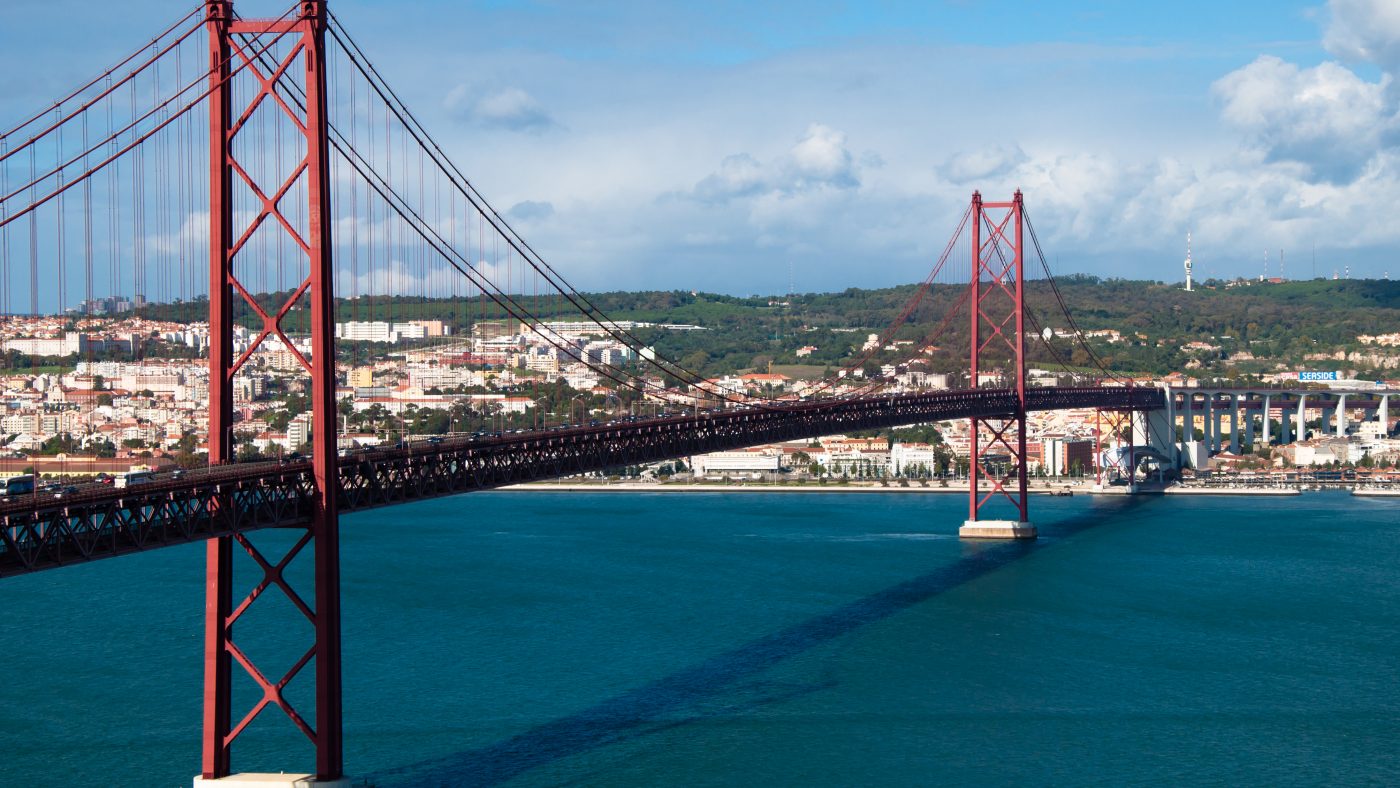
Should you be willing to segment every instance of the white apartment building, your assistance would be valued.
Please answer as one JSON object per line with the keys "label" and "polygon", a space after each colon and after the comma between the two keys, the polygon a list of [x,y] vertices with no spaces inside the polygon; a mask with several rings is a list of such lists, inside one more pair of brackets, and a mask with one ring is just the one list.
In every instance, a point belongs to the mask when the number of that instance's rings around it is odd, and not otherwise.
{"label": "white apartment building", "polygon": [[935,468],[935,451],[933,445],[921,443],[895,443],[889,451],[889,462],[892,472],[896,475],[901,475],[907,470],[913,471],[921,468],[931,473]]}
{"label": "white apartment building", "polygon": [[826,452],[815,457],[825,468],[826,472],[833,475],[840,475],[844,473],[849,476],[881,477],[889,474],[891,467],[891,453],[887,450],[863,450],[828,447]]}
{"label": "white apartment building", "polygon": [[384,321],[350,321],[337,323],[335,327],[335,337],[351,341],[362,341],[395,344],[403,340],[424,339],[430,336],[449,336],[452,330],[440,320],[416,320],[414,321],[392,323]]}
{"label": "white apartment building", "polygon": [[713,474],[736,473],[763,473],[776,472],[780,469],[781,453],[770,450],[758,449],[715,452],[691,457],[690,463],[693,473],[701,476]]}

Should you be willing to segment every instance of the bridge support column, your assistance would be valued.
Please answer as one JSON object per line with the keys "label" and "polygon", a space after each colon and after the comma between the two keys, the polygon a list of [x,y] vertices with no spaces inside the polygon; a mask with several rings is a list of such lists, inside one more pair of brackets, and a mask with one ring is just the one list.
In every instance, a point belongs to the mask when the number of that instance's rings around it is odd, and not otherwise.
{"label": "bridge support column", "polygon": [[1263,402],[1263,410],[1261,422],[1262,430],[1262,445],[1267,448],[1271,442],[1270,434],[1271,428],[1271,398],[1269,394],[1265,394]]}
{"label": "bridge support column", "polygon": [[1230,405],[1229,417],[1230,429],[1230,447],[1233,454],[1240,454],[1241,448],[1239,424],[1240,420],[1240,404],[1238,394],[1231,394],[1229,399]]}
{"label": "bridge support column", "polygon": [[1347,428],[1347,417],[1346,406],[1347,394],[1339,394],[1335,410],[1336,418],[1336,437],[1345,437]]}
{"label": "bridge support column", "polygon": [[1183,397],[1183,406],[1184,410],[1182,432],[1183,441],[1196,442],[1196,437],[1197,405],[1196,396],[1190,392],[1186,392]]}
{"label": "bridge support column", "polygon": [[1247,393],[1245,397],[1243,417],[1245,421],[1245,437],[1243,443],[1245,450],[1252,452],[1257,449],[1256,430],[1254,415],[1250,405],[1259,400],[1251,398]]}
{"label": "bridge support column", "polygon": [[1164,453],[1175,468],[1180,466],[1181,442],[1189,439],[1185,426],[1181,428],[1181,437],[1178,439],[1178,420],[1179,412],[1177,408],[1174,394],[1169,385],[1163,385],[1164,400],[1166,405],[1165,412],[1165,429],[1159,432],[1159,443],[1168,450]]}
{"label": "bridge support column", "polygon": [[1306,394],[1300,393],[1296,419],[1296,433],[1295,442],[1306,440],[1307,436],[1306,416],[1307,402]]}
{"label": "bridge support column", "polygon": [[1208,453],[1214,453],[1218,451],[1216,415],[1213,405],[1214,394],[1209,392],[1204,395],[1203,401],[1204,411],[1204,425],[1203,430]]}
{"label": "bridge support column", "polygon": [[[211,255],[210,310],[210,463],[232,460],[232,380],[253,350],[270,337],[277,337],[310,377],[313,451],[300,515],[310,522],[283,557],[266,556],[243,534],[213,539],[208,546],[202,771],[195,785],[348,785],[342,774],[338,496],[330,199],[326,98],[325,0],[303,0],[291,21],[235,19],[230,0],[206,0],[206,24],[210,35]],[[315,641],[293,665],[255,665],[234,640],[234,625],[263,594],[281,592],[310,624]],[[315,747],[315,775],[231,775],[232,744],[253,720],[266,711],[281,712]],[[306,256],[277,259],[276,265],[305,265],[305,278],[278,310],[266,309],[238,279],[273,263],[257,245],[242,242],[259,229],[290,235],[290,246]],[[283,172],[267,173],[239,160],[239,151],[262,151],[268,140],[234,145],[246,119],[259,110],[286,122],[288,150],[275,147],[277,160],[290,151],[292,161]],[[241,358],[232,356],[232,309],[238,298],[263,327]],[[261,569],[262,578],[239,604],[233,605],[233,542]],[[315,585],[311,606],[293,590],[282,570],[307,548],[312,553]],[[308,665],[315,665],[315,710],[295,708],[281,690]],[[298,306],[310,313],[311,353],[303,355],[285,337],[281,319]],[[235,661],[258,688],[261,699],[234,718],[230,700]],[[235,177],[262,208],[253,219],[236,210],[231,198]],[[304,102],[276,88],[281,80],[299,82]],[[210,504],[215,510],[248,504],[227,497]],[[248,172],[278,177],[278,183],[258,182]],[[245,66],[242,73],[230,78],[230,62]],[[304,216],[291,208],[305,194]],[[231,110],[234,97],[242,104],[236,116]],[[286,43],[280,47],[270,46],[274,35]]]}
{"label": "bridge support column", "polygon": [[[1002,377],[1010,377],[1017,398],[1017,411],[1012,419],[970,419],[969,518],[959,530],[960,537],[986,539],[1029,539],[1038,536],[1034,525],[1028,520],[1026,449],[1026,402],[1025,381],[1022,193],[1018,190],[1011,202],[984,203],[979,192],[973,194],[971,209],[971,247],[974,257],[970,286],[970,371],[972,388],[982,388],[982,360],[1001,366]],[[1004,499],[1015,507],[1016,520],[983,519],[983,509],[994,499]],[[990,487],[984,495],[979,489],[979,478],[985,477]]]}
{"label": "bridge support column", "polygon": [[1381,437],[1386,437],[1389,432],[1388,403],[1389,394],[1382,394],[1380,400],[1377,417],[1380,427],[1380,433]]}

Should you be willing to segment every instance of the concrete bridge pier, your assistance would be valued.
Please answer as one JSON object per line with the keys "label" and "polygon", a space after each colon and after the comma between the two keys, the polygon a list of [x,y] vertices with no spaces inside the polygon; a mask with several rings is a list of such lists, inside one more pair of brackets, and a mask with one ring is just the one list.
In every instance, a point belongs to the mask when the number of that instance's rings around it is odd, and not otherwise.
{"label": "concrete bridge pier", "polygon": [[352,788],[352,781],[349,777],[329,780],[318,780],[311,774],[265,773],[239,773],[219,778],[211,778],[195,777],[193,783],[194,788]]}
{"label": "concrete bridge pier", "polygon": [[1257,402],[1257,400],[1251,400],[1250,395],[1246,394],[1245,411],[1243,415],[1245,422],[1245,436],[1244,445],[1247,451],[1255,451],[1257,448],[1255,420],[1253,413],[1249,406],[1253,402]]}
{"label": "concrete bridge pier", "polygon": [[[1177,411],[1175,401],[1171,391],[1169,387],[1164,385],[1163,387],[1169,439],[1175,444],[1176,440],[1177,418]],[[1184,426],[1182,429],[1182,440],[1187,439]]]}
{"label": "concrete bridge pier", "polygon": [[1388,434],[1389,429],[1388,408],[1388,402],[1389,394],[1381,395],[1377,418],[1380,425],[1380,431],[1383,438]]}
{"label": "concrete bridge pier", "polygon": [[1170,409],[1134,412],[1132,421],[1134,445],[1152,448],[1175,467],[1179,467],[1181,461],[1179,444],[1176,440],[1174,416]]}
{"label": "concrete bridge pier", "polygon": [[1216,437],[1217,432],[1216,415],[1213,406],[1214,395],[1208,392],[1203,400],[1204,412],[1204,437],[1208,450],[1213,453],[1218,451],[1218,443]]}
{"label": "concrete bridge pier", "polygon": [[1338,401],[1335,409],[1336,419],[1336,433],[1337,437],[1344,437],[1346,434],[1347,423],[1346,402],[1347,394],[1339,394]]}
{"label": "concrete bridge pier", "polygon": [[1306,394],[1300,394],[1296,420],[1296,434],[1295,441],[1305,440],[1307,436],[1306,416],[1307,398]]}
{"label": "concrete bridge pier", "polygon": [[1270,430],[1271,396],[1265,393],[1263,403],[1263,409],[1261,421],[1262,431],[1262,442],[1264,447],[1268,447],[1271,443],[1270,436]]}
{"label": "concrete bridge pier", "polygon": [[1239,423],[1240,419],[1239,394],[1231,394],[1229,399],[1230,407],[1229,412],[1230,434],[1230,442],[1231,452],[1235,454],[1239,454],[1241,450]]}

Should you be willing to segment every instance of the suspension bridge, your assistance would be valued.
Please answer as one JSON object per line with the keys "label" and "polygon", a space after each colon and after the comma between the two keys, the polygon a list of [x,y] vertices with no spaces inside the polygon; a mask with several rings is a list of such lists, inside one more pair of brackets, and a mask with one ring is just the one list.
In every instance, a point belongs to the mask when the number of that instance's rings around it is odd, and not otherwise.
{"label": "suspension bridge", "polygon": [[[124,488],[85,486],[62,496],[12,495],[0,503],[0,578],[197,541],[206,542],[204,725],[200,782],[232,779],[234,742],[261,713],[283,713],[315,749],[315,782],[333,785],[342,778],[338,513],[783,440],[955,419],[971,420],[969,522],[972,532],[1033,537],[1027,504],[1026,415],[1041,410],[1096,409],[1117,414],[1163,409],[1163,392],[1118,380],[1087,343],[1059,293],[1019,192],[1003,203],[973,199],[929,274],[876,341],[799,398],[763,396],[728,387],[651,350],[631,325],[612,319],[536,251],[465,177],[321,0],[297,2],[275,19],[242,19],[229,0],[207,0],[112,67],[0,134],[0,304],[7,334],[33,357],[74,353],[87,360],[143,356],[157,319],[187,326],[208,377],[193,398],[208,404],[189,416],[208,453],[206,465]],[[499,335],[528,335],[558,361],[584,370],[628,398],[661,403],[666,412],[647,418],[406,442],[375,450],[347,450],[336,409],[347,371],[374,356],[362,343],[336,340],[336,322],[443,317],[463,330],[497,324]],[[260,386],[270,374],[299,377],[310,406],[309,456],[280,461],[238,461],[239,424],[253,419]],[[311,624],[315,634],[300,659],[273,672],[253,662],[233,634],[248,609],[275,586]],[[912,354],[951,344],[968,347],[966,385],[933,392],[856,374],[894,339],[916,329],[924,341],[907,344]],[[1094,375],[1071,386],[1028,387],[1026,363],[1031,356],[1071,369],[1044,329],[1053,313],[1094,364]],[[89,397],[62,411],[65,430],[80,446],[110,419],[110,408]],[[570,315],[624,350],[627,363],[601,360],[550,323]],[[279,557],[255,546],[256,530],[289,528],[302,535]],[[283,569],[307,551],[315,564],[310,596],[293,589]],[[312,666],[315,708],[295,708],[283,690]],[[947,283],[960,283],[960,296],[941,314],[930,314],[928,293]],[[235,712],[234,671],[252,678],[258,693]],[[1027,299],[1027,278],[1038,278],[1051,312],[1038,315]],[[258,567],[251,581],[234,577],[234,551],[243,551]],[[986,525],[998,506],[1010,518]]]}

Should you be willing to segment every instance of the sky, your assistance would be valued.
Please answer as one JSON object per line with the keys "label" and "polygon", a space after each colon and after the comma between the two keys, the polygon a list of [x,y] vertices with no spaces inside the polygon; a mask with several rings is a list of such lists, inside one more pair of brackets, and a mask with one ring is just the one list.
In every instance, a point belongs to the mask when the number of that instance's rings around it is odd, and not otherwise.
{"label": "sky", "polygon": [[[741,294],[883,286],[922,280],[951,235],[973,189],[1000,200],[1018,188],[1058,272],[1179,281],[1188,230],[1198,279],[1262,274],[1277,275],[1281,251],[1287,277],[1400,275],[1400,227],[1390,207],[1400,201],[1400,0],[1184,2],[687,2],[463,2],[331,0],[331,9],[467,176],[547,259],[583,289],[698,289]],[[107,66],[190,8],[184,1],[6,0],[0,35],[0,118],[18,118]],[[281,14],[281,2],[246,0],[235,5],[244,16]]]}

